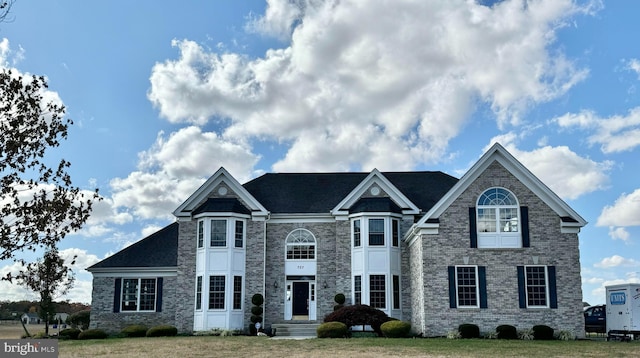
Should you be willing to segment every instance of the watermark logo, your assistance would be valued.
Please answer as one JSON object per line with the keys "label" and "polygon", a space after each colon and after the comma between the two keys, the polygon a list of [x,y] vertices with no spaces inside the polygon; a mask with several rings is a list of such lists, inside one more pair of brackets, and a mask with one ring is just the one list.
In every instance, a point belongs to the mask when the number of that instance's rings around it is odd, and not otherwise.
{"label": "watermark logo", "polygon": [[57,358],[58,358],[58,340],[54,339],[0,339],[0,356],[4,358],[19,357]]}

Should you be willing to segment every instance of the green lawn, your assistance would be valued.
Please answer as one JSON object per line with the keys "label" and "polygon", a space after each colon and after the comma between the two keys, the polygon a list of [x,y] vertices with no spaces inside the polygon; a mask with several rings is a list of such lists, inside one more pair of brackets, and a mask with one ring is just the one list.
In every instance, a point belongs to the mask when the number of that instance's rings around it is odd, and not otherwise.
{"label": "green lawn", "polygon": [[584,340],[580,341],[516,341],[477,339],[472,340],[424,339],[395,339],[373,338],[331,339],[315,339],[299,340],[271,339],[263,337],[206,337],[137,338],[78,341],[59,341],[60,357],[180,357],[251,357],[266,356],[270,358],[279,357],[460,357],[636,357],[640,355],[640,341],[628,343]]}

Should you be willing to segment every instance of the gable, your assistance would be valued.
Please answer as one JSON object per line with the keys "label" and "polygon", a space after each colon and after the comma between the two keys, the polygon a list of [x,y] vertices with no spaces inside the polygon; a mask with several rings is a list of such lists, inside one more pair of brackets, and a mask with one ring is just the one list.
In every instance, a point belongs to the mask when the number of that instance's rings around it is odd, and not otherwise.
{"label": "gable", "polygon": [[[242,210],[243,214],[246,210],[255,216],[266,217],[268,212],[262,204],[254,197],[232,176],[222,167],[214,174],[182,204],[172,213],[179,219],[190,219],[196,210],[202,211],[204,206],[210,208],[214,211],[220,212],[222,207],[227,207],[230,205],[233,210]],[[215,200],[208,200],[215,197]]]}
{"label": "gable", "polygon": [[588,223],[583,218],[509,153],[500,144],[496,143],[480,158],[449,192],[444,195],[416,224],[417,228],[428,229],[438,228],[437,220],[444,211],[484,173],[494,164],[498,164],[524,185],[562,219],[561,223],[563,232],[575,232]]}

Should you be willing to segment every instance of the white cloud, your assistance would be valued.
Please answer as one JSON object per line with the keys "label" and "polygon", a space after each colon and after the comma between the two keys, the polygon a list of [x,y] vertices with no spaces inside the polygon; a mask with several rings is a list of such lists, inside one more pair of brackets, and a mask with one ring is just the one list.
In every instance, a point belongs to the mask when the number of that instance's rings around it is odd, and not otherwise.
{"label": "white cloud", "polygon": [[627,61],[626,65],[628,70],[630,70],[634,72],[638,75],[638,79],[640,80],[640,60],[635,58],[628,61]]}
{"label": "white cloud", "polygon": [[599,144],[603,153],[608,154],[629,151],[640,146],[640,107],[631,108],[626,116],[616,115],[606,118],[599,117],[597,114],[589,110],[585,110],[578,113],[569,113],[551,120],[561,127],[569,129],[575,127],[593,132],[587,139],[589,144]]}
{"label": "white cloud", "polygon": [[212,53],[190,40],[176,40],[172,44],[180,50],[180,58],[156,64],[151,73],[149,99],[170,122],[203,125],[213,120],[222,127],[224,140],[247,143],[253,140],[270,140],[289,145],[288,152],[274,166],[273,170],[355,170],[372,168],[410,169],[420,164],[437,162],[445,155],[448,142],[458,134],[480,101],[492,109],[500,126],[519,123],[530,106],[558,98],[588,74],[553,48],[556,30],[579,12],[588,10],[568,0],[550,0],[533,2],[505,1],[488,7],[464,0],[442,2],[396,1],[392,5],[361,0],[325,2],[270,0],[264,16],[251,20],[249,26],[264,33],[291,38],[287,48],[268,50],[262,58],[251,59],[236,53]]}
{"label": "white cloud", "polygon": [[161,131],[152,147],[139,155],[139,170],[131,173],[125,178],[114,178],[111,183],[113,206],[117,208],[126,208],[139,218],[170,220],[172,212],[212,174],[222,165],[239,181],[247,180],[253,176],[252,169],[259,158],[243,145],[237,144],[220,137],[215,132],[203,132],[194,125],[174,132],[167,139]]}
{"label": "white cloud", "polygon": [[597,226],[618,226],[622,227],[631,226],[640,226],[640,189],[637,189],[630,194],[623,193],[615,202],[613,205],[605,206],[597,220]]}
{"label": "white cloud", "polygon": [[[582,195],[605,188],[609,179],[607,173],[613,165],[610,161],[598,162],[580,156],[566,146],[559,146],[555,147],[547,145],[530,151],[524,151],[517,148],[517,137],[514,133],[510,132],[491,139],[489,146],[496,142],[500,143],[515,157],[552,190],[561,197],[567,199],[574,199]],[[556,163],[564,163],[560,166]]]}
{"label": "white cloud", "polygon": [[625,267],[636,267],[640,266],[640,261],[632,259],[625,258],[619,255],[615,255],[603,259],[599,262],[594,264],[595,267],[602,268]]}
{"label": "white cloud", "polygon": [[625,228],[621,227],[610,227],[609,230],[609,235],[612,239],[617,240],[621,240],[625,242],[627,242],[630,238],[630,234]]}

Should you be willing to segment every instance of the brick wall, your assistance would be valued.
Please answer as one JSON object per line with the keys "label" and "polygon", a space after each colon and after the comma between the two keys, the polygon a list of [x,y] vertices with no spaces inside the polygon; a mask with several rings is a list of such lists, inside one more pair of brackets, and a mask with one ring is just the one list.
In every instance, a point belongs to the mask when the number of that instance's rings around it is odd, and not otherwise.
{"label": "brick wall", "polygon": [[[569,330],[579,337],[584,337],[584,325],[582,313],[582,300],[578,238],[576,234],[561,234],[560,229],[560,217],[556,214],[532,192],[495,161],[440,217],[439,235],[426,235],[422,238],[424,282],[421,287],[424,291],[425,323],[425,335],[430,336],[444,335],[463,323],[476,323],[483,332],[494,331],[499,324],[509,324],[521,329],[530,328],[534,325],[545,324],[557,330]],[[478,196],[485,190],[495,186],[504,187],[515,194],[521,205],[529,207],[530,239],[531,247],[515,249],[470,249],[468,207],[475,207]],[[520,309],[518,298],[517,266],[534,264],[534,257],[538,258],[538,265],[556,265],[558,309]],[[463,264],[466,256],[470,265],[486,266],[488,309],[449,309],[447,266]],[[420,317],[414,313],[414,321]]]}

